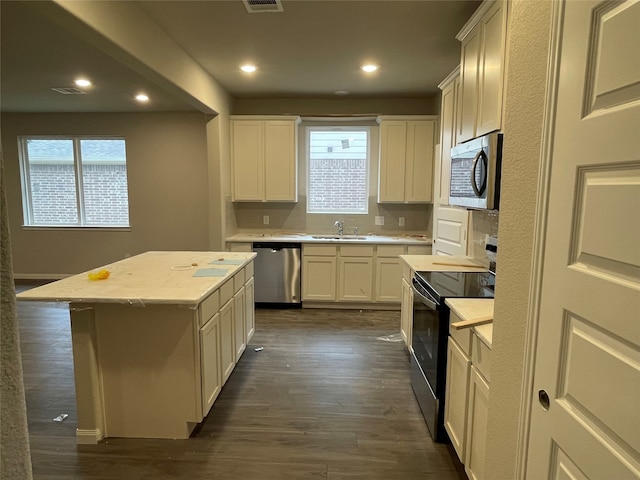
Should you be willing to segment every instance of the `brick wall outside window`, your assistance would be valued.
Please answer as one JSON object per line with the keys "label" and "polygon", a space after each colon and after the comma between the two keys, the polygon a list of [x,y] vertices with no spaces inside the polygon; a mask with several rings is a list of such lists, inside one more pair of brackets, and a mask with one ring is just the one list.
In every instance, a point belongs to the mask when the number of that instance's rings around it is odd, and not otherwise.
{"label": "brick wall outside window", "polygon": [[307,209],[308,213],[359,213],[366,214],[368,210],[368,166],[369,162],[368,151],[368,129],[364,128],[309,127],[308,143],[307,148],[309,161],[308,188],[308,200]]}
{"label": "brick wall outside window", "polygon": [[[34,223],[51,225],[60,224],[75,224],[78,218],[74,166],[70,165],[30,164],[30,172],[33,214]],[[126,165],[85,165],[83,167],[83,176],[86,224],[97,225],[127,225],[129,221],[128,210]]]}

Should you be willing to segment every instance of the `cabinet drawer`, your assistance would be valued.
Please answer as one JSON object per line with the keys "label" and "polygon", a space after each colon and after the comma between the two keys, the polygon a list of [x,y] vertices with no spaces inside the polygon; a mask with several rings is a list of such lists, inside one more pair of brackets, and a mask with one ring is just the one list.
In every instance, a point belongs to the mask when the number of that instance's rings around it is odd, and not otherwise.
{"label": "cabinet drawer", "polygon": [[[472,339],[472,345],[471,352],[472,363],[482,375],[486,379],[487,383],[490,383],[490,373],[491,351],[485,343],[481,341],[479,337],[473,334]],[[470,330],[469,328],[464,330]]]}
{"label": "cabinet drawer", "polygon": [[303,255],[326,256],[336,256],[337,252],[336,245],[320,244],[305,244],[303,247]]}
{"label": "cabinet drawer", "polygon": [[245,282],[249,280],[250,278],[254,276],[254,265],[252,260],[245,268]]}
{"label": "cabinet drawer", "polygon": [[373,257],[374,246],[366,246],[344,245],[340,245],[340,257],[349,257],[353,256],[360,257]]}
{"label": "cabinet drawer", "polygon": [[219,291],[217,290],[210,295],[201,302],[199,308],[200,322],[200,326],[202,326],[219,310],[220,302]]}
{"label": "cabinet drawer", "polygon": [[235,291],[234,288],[234,283],[232,279],[228,279],[219,289],[220,295],[220,304],[225,305],[232,297]]}
{"label": "cabinet drawer", "polygon": [[[449,332],[450,337],[455,340],[458,345],[461,349],[467,356],[471,356],[472,346],[472,328],[466,328],[457,330],[450,327]],[[450,314],[450,323],[460,321],[460,318],[452,312]]]}
{"label": "cabinet drawer", "polygon": [[396,257],[405,253],[405,246],[401,245],[377,245],[377,257]]}
{"label": "cabinet drawer", "polygon": [[228,242],[227,245],[227,250],[231,252],[252,252],[252,244],[250,243],[242,243]]}
{"label": "cabinet drawer", "polygon": [[432,253],[432,247],[430,246],[416,245],[408,245],[407,252],[408,255],[431,255]]}
{"label": "cabinet drawer", "polygon": [[243,268],[236,273],[233,278],[234,292],[237,292],[244,285],[245,281],[245,269]]}

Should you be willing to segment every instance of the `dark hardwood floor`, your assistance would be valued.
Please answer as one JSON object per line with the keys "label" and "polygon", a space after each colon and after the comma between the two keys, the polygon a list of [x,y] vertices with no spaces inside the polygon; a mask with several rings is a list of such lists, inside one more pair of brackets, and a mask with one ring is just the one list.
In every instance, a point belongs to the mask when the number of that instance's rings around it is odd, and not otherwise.
{"label": "dark hardwood floor", "polygon": [[[36,479],[292,479],[421,479],[454,480],[465,478],[452,458],[450,447],[432,442],[410,387],[408,357],[402,343],[382,342],[376,338],[399,331],[399,312],[328,310],[256,310],[256,334],[208,416],[188,440],[105,439],[99,445],[77,445],[75,440],[76,412],[68,310],[66,304],[18,302],[18,308],[33,470]],[[63,413],[70,415],[62,422],[54,422],[53,418]]]}

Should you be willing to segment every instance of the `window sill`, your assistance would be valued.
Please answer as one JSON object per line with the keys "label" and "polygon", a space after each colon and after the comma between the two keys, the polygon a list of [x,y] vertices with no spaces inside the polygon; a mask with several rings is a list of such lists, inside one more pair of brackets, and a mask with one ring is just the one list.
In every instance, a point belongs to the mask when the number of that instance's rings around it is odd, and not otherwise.
{"label": "window sill", "polygon": [[52,226],[40,225],[36,226],[28,225],[22,225],[22,229],[26,231],[98,231],[102,231],[125,232],[133,230],[130,226]]}

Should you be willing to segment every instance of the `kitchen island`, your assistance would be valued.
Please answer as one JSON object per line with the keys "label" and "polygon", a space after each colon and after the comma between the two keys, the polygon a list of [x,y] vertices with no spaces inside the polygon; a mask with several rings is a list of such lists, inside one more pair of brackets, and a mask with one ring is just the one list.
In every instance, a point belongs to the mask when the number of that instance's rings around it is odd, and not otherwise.
{"label": "kitchen island", "polygon": [[[167,438],[188,438],[194,427],[204,419],[254,332],[253,279],[253,253],[207,252],[148,252],[17,294],[17,300],[68,302],[70,311],[78,421],[77,428],[77,443],[96,443],[106,437]],[[88,274],[109,271],[108,279],[92,280]]]}

